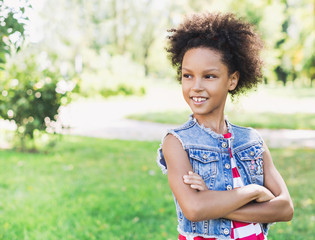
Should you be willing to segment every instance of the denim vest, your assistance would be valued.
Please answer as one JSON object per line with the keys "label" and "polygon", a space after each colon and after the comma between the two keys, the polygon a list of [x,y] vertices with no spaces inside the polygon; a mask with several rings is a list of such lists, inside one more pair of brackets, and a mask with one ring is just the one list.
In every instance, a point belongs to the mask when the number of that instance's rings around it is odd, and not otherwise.
{"label": "denim vest", "polygon": [[[181,143],[184,149],[187,153],[194,172],[198,173],[203,179],[209,190],[221,191],[226,190],[233,189],[233,179],[230,158],[228,142],[221,134],[218,134],[203,126],[198,124],[196,120],[191,117],[190,120],[180,127],[175,129],[168,130],[168,134],[173,134]],[[264,150],[262,146],[263,141],[257,131],[251,128],[246,128],[237,126],[230,123],[226,120],[229,131],[232,135],[231,140],[231,151],[236,161],[237,167],[241,177],[245,185],[252,184],[256,184],[263,185],[263,176],[262,159]],[[231,229],[231,221],[223,218],[197,222],[192,222],[185,217],[174,195],[173,194],[176,207],[178,223],[178,232],[186,236],[194,236],[211,237],[223,239],[230,239]],[[165,175],[167,172],[167,166],[162,151],[161,146],[158,150],[158,157],[157,162]],[[265,236],[266,236],[269,228],[269,224],[262,224],[262,229]]]}

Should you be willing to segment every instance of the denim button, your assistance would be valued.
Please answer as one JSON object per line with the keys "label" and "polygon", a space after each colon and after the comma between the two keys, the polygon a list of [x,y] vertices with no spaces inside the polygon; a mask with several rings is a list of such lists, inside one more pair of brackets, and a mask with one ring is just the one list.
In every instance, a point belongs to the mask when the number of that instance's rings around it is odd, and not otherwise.
{"label": "denim button", "polygon": [[250,156],[254,156],[256,154],[252,151],[250,151],[249,154]]}
{"label": "denim button", "polygon": [[227,188],[227,190],[232,190],[232,186],[230,185],[228,185]]}
{"label": "denim button", "polygon": [[225,166],[226,169],[230,169],[230,164],[226,163]]}
{"label": "denim button", "polygon": [[225,228],[223,232],[224,232],[225,235],[228,235],[229,233],[229,229]]}
{"label": "denim button", "polygon": [[227,143],[226,142],[222,142],[222,147],[225,148],[227,147]]}
{"label": "denim button", "polygon": [[205,153],[203,156],[203,159],[207,159],[208,157]]}

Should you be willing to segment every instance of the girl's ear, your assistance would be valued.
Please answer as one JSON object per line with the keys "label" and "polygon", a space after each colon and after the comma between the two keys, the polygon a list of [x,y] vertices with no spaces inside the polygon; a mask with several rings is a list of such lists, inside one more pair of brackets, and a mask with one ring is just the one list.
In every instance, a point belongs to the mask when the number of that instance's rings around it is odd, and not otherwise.
{"label": "girl's ear", "polygon": [[234,73],[230,75],[229,80],[230,80],[229,83],[229,91],[233,91],[236,87],[238,83],[240,74],[238,73],[240,72],[236,71]]}

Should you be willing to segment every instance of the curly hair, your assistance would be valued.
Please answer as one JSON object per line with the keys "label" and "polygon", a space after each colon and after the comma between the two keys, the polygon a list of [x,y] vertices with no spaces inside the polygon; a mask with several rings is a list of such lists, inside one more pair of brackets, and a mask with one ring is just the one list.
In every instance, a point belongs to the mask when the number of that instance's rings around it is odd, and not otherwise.
{"label": "curly hair", "polygon": [[187,50],[200,47],[204,47],[219,51],[222,55],[222,62],[226,64],[230,74],[238,71],[240,75],[238,84],[236,88],[229,93],[233,96],[242,93],[251,88],[256,87],[258,83],[262,81],[262,69],[263,63],[260,57],[260,52],[263,47],[263,43],[258,34],[254,31],[254,27],[250,24],[238,18],[232,13],[223,14],[221,13],[208,13],[194,14],[184,20],[184,22],[176,29],[167,30],[172,34],[168,38],[168,43],[166,50],[173,66],[177,71],[177,79],[181,83],[181,73],[183,57]]}

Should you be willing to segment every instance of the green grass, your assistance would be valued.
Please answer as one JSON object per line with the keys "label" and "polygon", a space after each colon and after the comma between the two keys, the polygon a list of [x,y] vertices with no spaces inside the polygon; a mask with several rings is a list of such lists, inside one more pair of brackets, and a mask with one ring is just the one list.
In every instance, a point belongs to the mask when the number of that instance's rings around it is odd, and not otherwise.
{"label": "green grass", "polygon": [[[148,239],[158,240],[165,239],[177,239],[175,208],[166,177],[160,171],[155,162],[159,142],[146,142],[111,140],[65,136],[50,153],[20,153],[12,151],[0,151],[0,239],[11,240],[26,240],[79,239],[141,240]],[[313,179],[315,172],[314,163],[315,151],[308,149],[271,149],[275,163],[287,183],[295,204],[295,217],[291,223],[279,223],[273,226],[269,235],[269,240],[312,239],[315,226],[315,208],[314,193],[315,183]]]}
{"label": "green grass", "polygon": [[[273,113],[269,112],[263,113],[250,113],[244,112],[230,111],[226,113],[230,121],[235,124],[238,125],[256,128],[281,129],[310,129],[315,130],[315,114],[305,113],[287,114]],[[162,123],[175,124],[182,124],[187,121],[190,113],[191,112],[185,111],[178,112],[174,111],[167,111],[165,112],[155,112],[143,114],[136,114],[128,116],[127,118],[142,121],[146,121]]]}
{"label": "green grass", "polygon": [[259,89],[263,89],[269,96],[275,96],[287,98],[300,99],[310,99],[315,97],[315,93],[314,88],[307,87],[297,86],[290,85],[285,87],[277,85],[278,86],[265,85],[261,85],[257,88]]}

